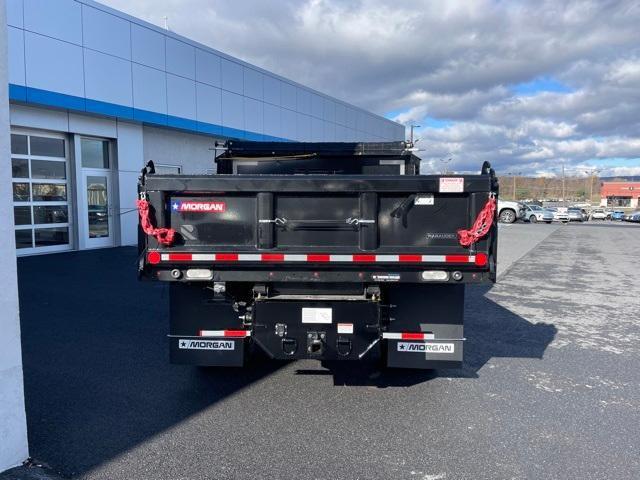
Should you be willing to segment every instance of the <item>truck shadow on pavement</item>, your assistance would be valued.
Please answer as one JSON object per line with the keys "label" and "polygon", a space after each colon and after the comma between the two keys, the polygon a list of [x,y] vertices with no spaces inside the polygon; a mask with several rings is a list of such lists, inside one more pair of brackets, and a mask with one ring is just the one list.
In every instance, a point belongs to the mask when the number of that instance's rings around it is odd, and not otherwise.
{"label": "truck shadow on pavement", "polygon": [[46,463],[64,476],[80,475],[145,441],[280,369],[285,364],[274,362],[260,362],[247,369],[203,369],[169,364],[167,335],[168,331],[168,290],[158,283],[138,282],[136,278],[136,252],[132,247],[26,257],[18,259],[25,394],[30,451],[33,457]]}
{"label": "truck shadow on pavement", "polygon": [[[256,382],[271,375],[288,363],[258,360],[248,369],[202,369],[172,365],[168,361],[168,292],[165,285],[149,282],[138,282],[136,278],[136,253],[134,248],[110,249],[18,258],[26,407],[31,455],[65,476],[81,476],[101,464],[130,450]],[[335,385],[363,385],[381,387],[408,387],[440,376],[475,378],[479,369],[492,357],[517,357],[540,358],[557,331],[552,325],[532,324],[485,297],[486,289],[470,288],[467,295],[466,366],[462,370],[434,371],[379,370],[366,365],[342,364],[329,370],[309,371],[305,374],[333,374]]]}
{"label": "truck shadow on pavement", "polygon": [[485,296],[492,288],[485,286],[468,286],[466,291],[465,306],[465,321],[464,364],[461,369],[425,370],[385,369],[373,362],[363,363],[349,362],[325,363],[326,370],[297,370],[298,375],[334,375],[334,385],[388,387],[410,387],[439,377],[452,378],[478,378],[478,371],[491,359],[497,357],[542,359],[547,346],[552,342],[558,330],[553,324],[541,323],[533,324]]}

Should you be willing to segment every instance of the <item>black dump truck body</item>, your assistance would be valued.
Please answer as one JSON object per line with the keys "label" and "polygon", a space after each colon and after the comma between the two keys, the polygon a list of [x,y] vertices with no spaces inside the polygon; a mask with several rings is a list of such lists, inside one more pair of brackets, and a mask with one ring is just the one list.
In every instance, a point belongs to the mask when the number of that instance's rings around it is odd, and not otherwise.
{"label": "black dump truck body", "polygon": [[[144,175],[141,179],[141,198],[148,208],[148,220],[140,234],[140,273],[145,278],[170,282],[170,338],[172,363],[242,366],[251,348],[259,348],[275,359],[355,360],[382,359],[389,367],[428,368],[458,367],[462,363],[464,339],[463,320],[465,284],[495,282],[497,231],[495,219],[496,178],[487,164],[480,175],[419,175],[419,162],[402,141],[388,144],[284,144],[253,142],[233,142],[217,160],[219,175]],[[470,244],[462,246],[458,231],[470,229],[481,213],[491,216]],[[149,227],[171,229],[170,242]]]}

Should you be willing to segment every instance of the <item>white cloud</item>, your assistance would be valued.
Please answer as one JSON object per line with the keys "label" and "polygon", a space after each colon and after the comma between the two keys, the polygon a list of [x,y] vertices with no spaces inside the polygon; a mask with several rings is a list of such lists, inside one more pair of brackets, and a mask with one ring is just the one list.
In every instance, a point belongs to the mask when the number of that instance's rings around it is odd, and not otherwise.
{"label": "white cloud", "polygon": [[[397,111],[396,119],[404,123],[420,123],[426,116],[455,122],[447,127],[420,131],[425,166],[451,154],[455,168],[477,169],[482,160],[491,160],[499,170],[515,168],[533,173],[547,171],[561,161],[573,166],[592,159],[618,158],[620,168],[633,168],[640,163],[640,4],[635,0],[566,2],[525,0],[512,2],[449,0],[247,0],[101,0],[108,4],[162,26],[166,14],[172,30],[322,91],[380,113]],[[516,84],[534,82],[540,78],[552,78],[567,86],[569,91],[534,91],[522,96],[513,92]]]}

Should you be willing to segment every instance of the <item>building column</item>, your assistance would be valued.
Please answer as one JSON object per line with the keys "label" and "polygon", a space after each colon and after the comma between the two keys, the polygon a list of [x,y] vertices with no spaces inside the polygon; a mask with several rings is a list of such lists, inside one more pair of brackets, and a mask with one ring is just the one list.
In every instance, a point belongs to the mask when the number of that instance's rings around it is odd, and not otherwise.
{"label": "building column", "polygon": [[13,220],[12,174],[10,158],[10,139],[8,94],[7,29],[6,6],[5,0],[0,0],[0,238],[0,269],[3,281],[0,293],[0,378],[0,471],[18,465],[28,457],[28,450],[24,396],[18,296],[15,239]]}

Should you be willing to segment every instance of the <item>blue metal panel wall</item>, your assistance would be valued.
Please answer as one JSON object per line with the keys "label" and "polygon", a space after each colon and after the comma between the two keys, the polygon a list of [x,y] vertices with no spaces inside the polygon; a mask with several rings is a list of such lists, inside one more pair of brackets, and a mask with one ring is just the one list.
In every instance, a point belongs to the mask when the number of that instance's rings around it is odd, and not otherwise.
{"label": "blue metal panel wall", "polygon": [[6,0],[9,31],[9,91],[11,100],[92,113],[202,133],[259,140],[326,141],[379,141],[404,139],[404,126],[327,96],[234,58],[90,0]]}

